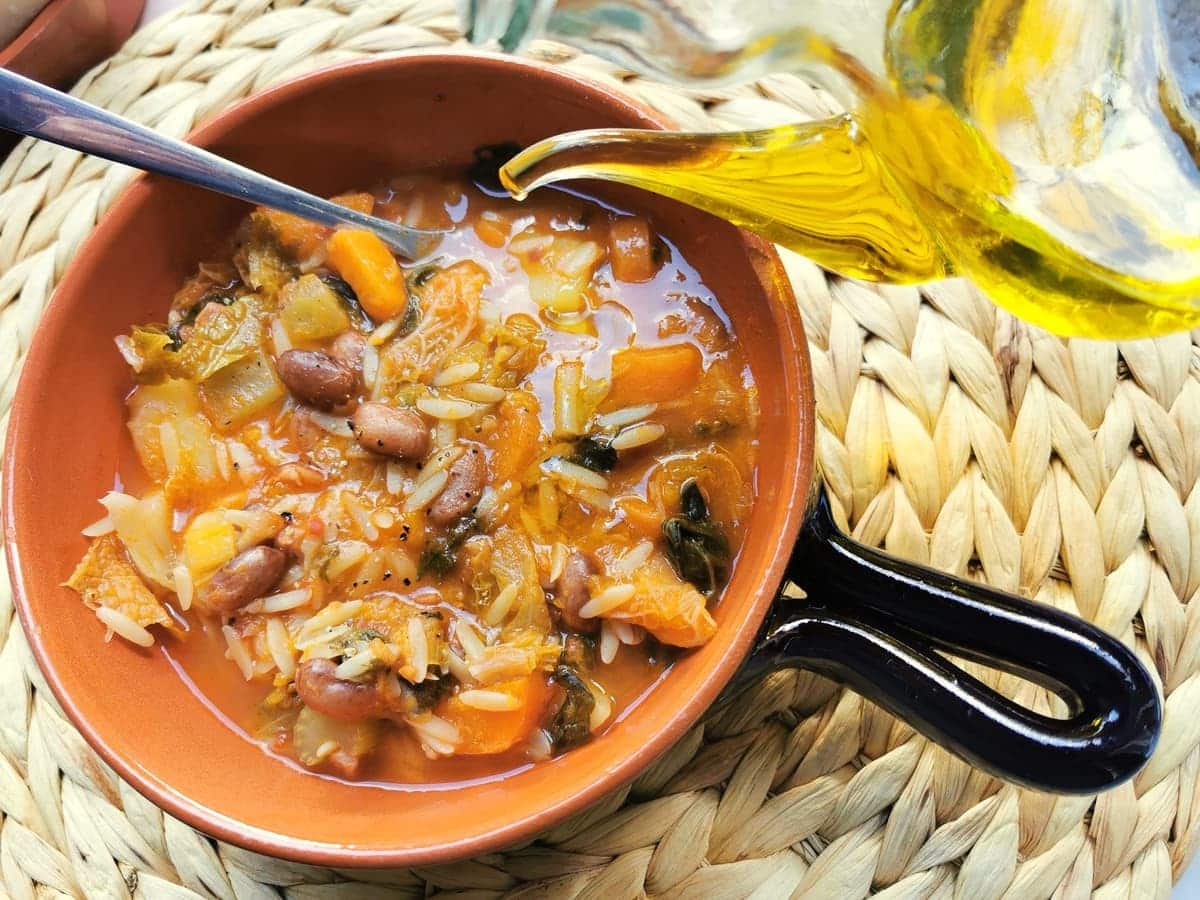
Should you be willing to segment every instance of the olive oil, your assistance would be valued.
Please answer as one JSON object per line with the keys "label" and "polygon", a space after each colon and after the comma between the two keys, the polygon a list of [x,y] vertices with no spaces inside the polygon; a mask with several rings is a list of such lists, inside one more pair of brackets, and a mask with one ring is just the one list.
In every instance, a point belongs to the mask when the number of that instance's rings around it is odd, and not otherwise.
{"label": "olive oil", "polygon": [[967,276],[997,303],[1021,317],[1060,334],[1116,339],[1157,335],[1200,326],[1200,141],[1177,88],[1162,76],[1161,41],[1153,6],[1128,0],[967,0],[961,3],[912,0],[895,4],[884,37],[882,72],[811,32],[792,56],[821,64],[849,92],[851,112],[836,118],[751,132],[678,134],[651,131],[595,130],[554,137],[524,151],[502,168],[502,179],[516,197],[551,181],[584,177],[621,181],[701,207],[796,251],[843,275],[890,283],[915,283],[953,275]]}

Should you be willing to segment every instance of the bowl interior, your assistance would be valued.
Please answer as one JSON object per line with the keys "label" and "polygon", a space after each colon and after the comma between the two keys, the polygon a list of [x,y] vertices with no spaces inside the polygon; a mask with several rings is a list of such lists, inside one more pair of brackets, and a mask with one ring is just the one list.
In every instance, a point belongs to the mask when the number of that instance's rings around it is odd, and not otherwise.
{"label": "bowl interior", "polygon": [[[157,178],[144,178],[118,202],[74,260],[34,337],[13,409],[6,462],[5,534],[14,584],[31,645],[66,711],[108,762],[150,798],[198,828],[252,849],[323,864],[401,865],[446,859],[515,842],[619,786],[682,734],[715,696],[745,654],[776,586],[798,522],[811,462],[812,403],[799,318],[778,261],[764,245],[703,214],[647,194],[608,192],[615,201],[647,212],[701,272],[747,346],[761,394],[763,448],[749,536],[716,616],[721,626],[714,641],[679,661],[656,690],[599,741],[500,781],[414,791],[352,785],[304,773],[263,753],[228,727],[171,672],[157,649],[141,650],[119,640],[102,644],[102,627],[74,594],[60,586],[86,546],[78,530],[101,513],[94,499],[112,486],[123,436],[123,398],[132,383],[111,339],[137,321],[162,319],[174,290],[248,210],[243,204]],[[480,56],[427,55],[366,62],[318,73],[267,92],[217,118],[193,138],[221,154],[318,193],[329,194],[403,172],[468,163],[478,145],[511,140],[524,144],[563,130],[600,126],[659,126],[652,114],[616,94],[543,67]]]}

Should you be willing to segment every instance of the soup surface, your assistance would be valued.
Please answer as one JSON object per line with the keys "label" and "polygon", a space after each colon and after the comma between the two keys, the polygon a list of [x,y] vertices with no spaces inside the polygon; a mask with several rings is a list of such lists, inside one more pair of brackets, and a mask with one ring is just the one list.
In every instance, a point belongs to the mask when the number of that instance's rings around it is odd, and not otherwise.
{"label": "soup surface", "polygon": [[415,264],[398,261],[372,233],[326,229],[274,211],[257,210],[241,225],[222,257],[202,265],[174,297],[166,325],[139,326],[116,340],[137,382],[128,399],[129,454],[82,561],[68,581],[113,635],[148,647],[158,639],[168,659],[222,715],[272,752],[330,776],[405,784],[453,782],[493,775],[557,755],[603,730],[655,682],[677,650],[704,644],[716,629],[708,607],[719,595],[749,515],[756,448],[757,399],[750,372],[716,300],[675,248],[644,219],[556,190],[517,205],[490,188],[491,174],[483,164],[470,172],[403,177],[375,190],[334,198],[345,205],[414,225],[449,229],[432,256]]}

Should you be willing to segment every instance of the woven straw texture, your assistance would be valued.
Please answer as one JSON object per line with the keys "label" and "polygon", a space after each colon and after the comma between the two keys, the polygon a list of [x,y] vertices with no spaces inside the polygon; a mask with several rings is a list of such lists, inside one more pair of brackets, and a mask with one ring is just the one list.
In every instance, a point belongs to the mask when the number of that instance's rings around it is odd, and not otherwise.
{"label": "woven straw texture", "polygon": [[[779,672],[753,687],[746,700],[703,722],[629,788],[527,846],[460,864],[411,871],[335,872],[271,860],[212,842],[162,813],[114,776],[65,720],[35,666],[13,612],[6,577],[0,585],[0,878],[10,896],[289,898],[397,897],[516,898],[862,898],[1083,898],[1165,897],[1195,848],[1200,811],[1200,604],[1189,604],[1200,580],[1200,367],[1192,336],[1116,344],[1060,340],[1005,316],[962,283],[882,290],[832,278],[796,256],[786,258],[809,333],[819,410],[818,454],[837,512],[859,540],[1080,613],[1127,640],[1158,675],[1166,699],[1164,732],[1154,760],[1133,782],[1095,798],[1061,798],[1017,790],[966,766],[856,695],[809,673]],[[177,137],[250,92],[309,69],[364,55],[450,45],[457,37],[450,0],[315,0],[309,3],[215,0],[155,21],[80,83],[75,93]],[[27,140],[0,168],[0,409],[7,410],[30,335],[63,269],[132,172]],[[830,100],[794,78],[776,77],[734,90],[702,94],[665,88],[547,44],[534,54],[622,87],[690,128],[731,128],[829,115]],[[1051,708],[1045,693],[992,673],[983,677],[1041,709]]]}

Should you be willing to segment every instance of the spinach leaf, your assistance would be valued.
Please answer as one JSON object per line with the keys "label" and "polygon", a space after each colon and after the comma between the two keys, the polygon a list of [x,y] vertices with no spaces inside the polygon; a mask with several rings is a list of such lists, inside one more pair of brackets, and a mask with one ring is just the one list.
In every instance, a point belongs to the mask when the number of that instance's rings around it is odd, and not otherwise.
{"label": "spinach leaf", "polygon": [[314,564],[316,565],[320,578],[325,582],[329,582],[328,567],[340,554],[340,550],[336,544],[329,543],[325,543],[321,545],[314,558]]}
{"label": "spinach leaf", "polygon": [[728,542],[720,526],[711,521],[708,506],[695,479],[688,479],[680,488],[681,515],[669,518],[661,526],[667,546],[666,555],[679,576],[692,584],[704,594],[710,595],[722,585],[727,576],[730,553]]}
{"label": "spinach leaf", "polygon": [[335,659],[342,660],[347,656],[362,651],[372,640],[384,640],[388,636],[373,628],[367,627],[352,632],[335,641],[333,645],[339,652]]}
{"label": "spinach leaf", "polygon": [[439,678],[429,677],[417,684],[410,686],[417,704],[417,711],[425,711],[433,708],[442,699],[450,693],[454,686],[456,680],[448,674]]}
{"label": "spinach leaf", "polygon": [[596,649],[595,640],[585,635],[574,633],[564,635],[563,647],[558,664],[570,667],[576,670],[585,670],[590,669],[594,666]]}
{"label": "spinach leaf", "polygon": [[428,265],[420,269],[411,277],[410,284],[411,288],[419,288],[423,286],[439,272],[438,266],[432,265]]}
{"label": "spinach leaf", "polygon": [[361,330],[368,331],[374,328],[372,322],[360,305],[356,292],[348,282],[330,272],[320,272],[316,275],[323,283],[333,291],[357,328]]}
{"label": "spinach leaf", "polygon": [[588,435],[581,438],[576,442],[574,451],[570,457],[570,461],[598,473],[607,473],[612,471],[618,463],[618,451],[612,448],[607,438]]}
{"label": "spinach leaf", "polygon": [[566,665],[558,665],[552,679],[563,689],[565,696],[547,730],[555,751],[560,752],[580,745],[586,742],[590,736],[590,719],[595,703],[592,693],[575,669]]}
{"label": "spinach leaf", "polygon": [[681,511],[688,519],[694,522],[703,522],[710,517],[706,501],[696,479],[690,477],[681,485],[680,494]]}
{"label": "spinach leaf", "polygon": [[423,551],[418,564],[418,578],[430,573],[438,578],[442,578],[452,570],[457,560],[457,555],[454,548],[447,545],[443,542],[436,542]]}
{"label": "spinach leaf", "polygon": [[426,265],[407,278],[408,292],[407,301],[402,322],[396,333],[398,337],[404,337],[412,333],[420,323],[422,311],[419,296],[420,289],[442,270],[436,265]]}
{"label": "spinach leaf", "polygon": [[443,537],[434,541],[423,551],[418,564],[418,577],[430,574],[442,579],[457,563],[457,550],[470,534],[476,529],[477,524],[474,516],[466,516],[452,525]]}
{"label": "spinach leaf", "polygon": [[403,320],[400,327],[397,332],[398,336],[404,337],[415,331],[420,322],[421,314],[421,309],[419,301],[415,294],[411,293],[408,296]]}

